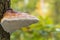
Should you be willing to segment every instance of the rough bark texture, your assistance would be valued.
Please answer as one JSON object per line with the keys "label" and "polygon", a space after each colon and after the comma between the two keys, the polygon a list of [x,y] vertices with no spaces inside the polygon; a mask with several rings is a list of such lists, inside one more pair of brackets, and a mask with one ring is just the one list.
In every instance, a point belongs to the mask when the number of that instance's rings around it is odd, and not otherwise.
{"label": "rough bark texture", "polygon": [[[10,6],[8,1],[10,0],[0,0],[0,22],[2,18],[4,13],[9,7]],[[0,40],[11,40],[9,39],[10,37],[9,33],[5,32],[2,27],[0,23]]]}
{"label": "rough bark texture", "polygon": [[0,40],[10,40],[10,37],[9,33],[5,32],[0,24]]}
{"label": "rough bark texture", "polygon": [[7,0],[0,0],[0,20],[2,18],[4,13],[9,7],[9,1]]}

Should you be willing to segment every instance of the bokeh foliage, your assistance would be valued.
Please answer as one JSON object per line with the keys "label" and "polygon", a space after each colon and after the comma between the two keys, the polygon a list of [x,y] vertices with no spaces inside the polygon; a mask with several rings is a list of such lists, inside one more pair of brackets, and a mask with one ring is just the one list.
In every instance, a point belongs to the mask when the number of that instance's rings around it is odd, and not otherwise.
{"label": "bokeh foliage", "polygon": [[52,20],[48,18],[44,19],[41,17],[39,17],[40,21],[38,23],[30,25],[28,30],[28,28],[23,28],[20,30],[15,31],[17,32],[12,33],[11,38],[11,40],[46,40],[49,39],[47,40],[51,39],[52,40],[51,36],[52,38],[51,33],[51,32],[55,32],[55,28],[53,27],[55,27],[52,22]]}
{"label": "bokeh foliage", "polygon": [[[59,12],[60,6],[56,4],[59,4],[60,1],[59,0],[45,0],[45,3],[49,3],[49,9],[47,13],[47,16],[44,18],[35,11],[36,10],[36,5],[39,2],[39,0],[29,0],[29,1],[27,5],[24,3],[24,0],[19,0],[17,1],[17,0],[11,0],[11,8],[13,8],[14,10],[21,11],[21,12],[27,12],[30,13],[30,14],[35,15],[36,17],[39,18],[39,22],[38,23],[36,23],[29,26],[29,29],[28,28],[23,28],[21,30],[18,30],[17,31],[11,34],[11,37],[10,38],[11,38],[11,40],[53,40],[53,38],[55,39],[56,38],[56,40],[58,39],[58,40],[60,40],[60,39],[59,39],[60,37],[58,35],[60,35],[60,34],[59,34],[56,32],[56,28],[60,28],[60,24],[58,24],[58,23],[60,23],[58,20],[59,20],[59,15],[60,15],[60,12]],[[55,22],[58,21],[58,23]],[[57,33],[57,35],[55,33]],[[17,6],[19,6],[17,7]],[[39,9],[39,8],[38,9]],[[40,12],[40,11],[39,11]],[[37,16],[36,16],[37,15]],[[57,24],[57,25],[56,25]],[[53,37],[52,37],[53,36]]]}
{"label": "bokeh foliage", "polygon": [[[30,12],[34,10],[36,6],[36,4],[38,0],[28,0],[28,3],[26,5],[25,0],[17,0],[19,1],[15,0],[11,0],[11,8],[13,8],[15,10],[25,12]],[[32,2],[33,2],[33,3],[32,4]],[[18,6],[18,7],[17,8],[17,6]]]}

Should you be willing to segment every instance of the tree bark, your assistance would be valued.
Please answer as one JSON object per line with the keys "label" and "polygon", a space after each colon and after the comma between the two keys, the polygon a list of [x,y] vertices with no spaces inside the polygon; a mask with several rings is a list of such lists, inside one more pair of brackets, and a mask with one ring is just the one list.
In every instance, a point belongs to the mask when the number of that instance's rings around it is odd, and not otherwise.
{"label": "tree bark", "polygon": [[[0,21],[1,23],[1,19],[3,18],[3,15],[8,8],[10,8],[10,0],[0,0]],[[4,30],[1,25],[0,23],[0,40],[10,40],[10,34],[5,31]]]}

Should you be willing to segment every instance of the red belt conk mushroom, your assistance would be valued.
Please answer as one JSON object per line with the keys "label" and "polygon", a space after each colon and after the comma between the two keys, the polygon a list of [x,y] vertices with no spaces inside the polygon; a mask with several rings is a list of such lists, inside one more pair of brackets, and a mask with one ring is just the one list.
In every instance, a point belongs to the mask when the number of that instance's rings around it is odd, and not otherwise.
{"label": "red belt conk mushroom", "polygon": [[10,34],[15,31],[23,27],[28,27],[30,25],[38,22],[38,19],[34,16],[31,15],[27,13],[17,12],[10,10],[9,10],[5,12],[4,16],[1,21],[1,24],[3,28],[5,31],[10,33]]}

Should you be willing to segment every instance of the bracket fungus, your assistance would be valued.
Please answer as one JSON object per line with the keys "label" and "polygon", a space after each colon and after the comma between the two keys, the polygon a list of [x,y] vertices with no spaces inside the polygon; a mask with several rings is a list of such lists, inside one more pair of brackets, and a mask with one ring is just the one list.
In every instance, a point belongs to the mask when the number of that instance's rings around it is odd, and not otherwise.
{"label": "bracket fungus", "polygon": [[32,24],[37,23],[39,19],[34,16],[30,15],[31,14],[21,12],[17,12],[9,10],[7,11],[6,11],[1,21],[1,24],[2,26],[5,31],[10,33],[10,34],[15,31],[23,27],[27,27]]}

